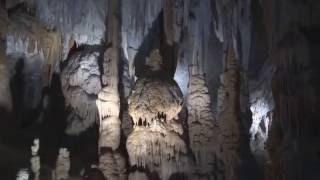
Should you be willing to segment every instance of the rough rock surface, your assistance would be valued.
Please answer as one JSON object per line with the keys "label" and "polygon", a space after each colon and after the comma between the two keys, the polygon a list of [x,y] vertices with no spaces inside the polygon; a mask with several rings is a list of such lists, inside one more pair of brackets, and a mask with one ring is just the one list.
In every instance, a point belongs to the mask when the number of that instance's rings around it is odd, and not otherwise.
{"label": "rough rock surface", "polygon": [[133,131],[129,136],[127,142],[127,148],[129,155],[130,165],[149,169],[151,171],[156,171],[161,179],[169,179],[172,174],[180,172],[184,172],[188,173],[190,167],[190,163],[187,154],[187,148],[185,142],[181,138],[178,133],[167,128],[160,122],[155,121],[148,127],[135,127]]}
{"label": "rough rock surface", "polygon": [[160,116],[164,116],[164,118],[168,121],[172,119],[177,116],[181,109],[183,104],[182,93],[177,84],[172,80],[164,80],[152,78],[140,78],[136,83],[129,98],[129,113],[133,119],[135,125],[141,124],[151,124],[152,120],[156,119]]}
{"label": "rough rock surface", "polygon": [[[172,175],[176,173],[189,173],[190,161],[190,157],[187,156],[188,149],[184,140],[181,136],[183,134],[182,121],[179,121],[177,117],[182,108],[183,102],[182,93],[179,87],[173,79],[168,78],[166,79],[161,76],[163,71],[161,65],[163,61],[162,57],[157,49],[151,53],[147,69],[146,77],[142,77],[137,80],[129,97],[129,114],[133,117],[134,126],[133,130],[129,135],[126,144],[127,149],[131,166],[136,166],[143,169],[145,173],[156,172],[157,177],[165,180],[169,180]],[[138,173],[136,170],[135,172],[130,173],[129,177],[134,179]]]}
{"label": "rough rock surface", "polygon": [[66,106],[71,108],[71,112],[68,117],[68,125],[66,131],[69,135],[70,134],[76,135],[84,131],[95,123],[97,119],[97,110],[96,103],[97,95],[101,89],[100,74],[99,66],[98,61],[100,55],[99,51],[95,50],[84,50],[86,51],[78,52],[75,54],[67,61],[67,65],[62,69],[61,76],[61,80],[62,88],[65,99]]}
{"label": "rough rock surface", "polygon": [[217,172],[216,157],[219,152],[220,144],[218,140],[218,136],[220,133],[219,128],[212,112],[211,106],[211,102],[208,89],[203,75],[199,74],[195,74],[190,77],[188,92],[187,106],[188,110],[188,125],[190,144],[190,148],[191,148],[196,160],[196,172],[200,174],[200,176],[205,177],[212,178],[218,174]]}
{"label": "rough rock surface", "polygon": [[218,116],[217,114],[220,129],[219,142],[221,143],[222,155],[222,160],[224,164],[225,174],[226,179],[233,180],[240,179],[239,175],[240,157],[241,131],[241,126],[239,112],[240,114],[240,100],[239,96],[240,92],[240,76],[233,48],[228,48],[227,54],[225,58],[225,72],[221,76],[221,85],[218,91]]}
{"label": "rough rock surface", "polygon": [[10,23],[8,27],[8,32],[6,35],[6,54],[20,57],[26,59],[38,56],[42,62],[41,63],[41,77],[44,81],[44,85],[49,85],[53,74],[58,62],[59,62],[61,55],[61,36],[58,32],[51,30],[46,26],[40,23],[36,19],[21,11],[18,11],[10,16]]}
{"label": "rough rock surface", "polygon": [[9,81],[10,75],[8,71],[8,66],[6,60],[5,47],[5,43],[3,40],[7,30],[6,28],[7,26],[7,17],[6,13],[3,8],[0,7],[0,84],[1,82],[0,91],[0,107],[9,110],[11,110],[12,106],[11,93],[9,87]]}

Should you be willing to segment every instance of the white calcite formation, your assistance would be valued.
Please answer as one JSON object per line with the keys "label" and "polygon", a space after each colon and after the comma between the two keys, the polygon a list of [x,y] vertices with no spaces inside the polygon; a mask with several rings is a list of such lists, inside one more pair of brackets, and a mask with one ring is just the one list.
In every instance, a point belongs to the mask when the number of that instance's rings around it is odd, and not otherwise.
{"label": "white calcite formation", "polygon": [[107,17],[108,21],[108,30],[106,46],[109,46],[104,54],[103,61],[103,71],[101,79],[102,79],[102,88],[98,95],[98,99],[95,101],[99,111],[99,142],[98,146],[99,150],[99,167],[106,179],[115,180],[123,180],[127,179],[126,174],[126,162],[123,156],[119,153],[118,149],[120,144],[121,130],[121,122],[119,117],[120,113],[120,99],[118,87],[119,81],[119,60],[120,55],[119,42],[120,44],[119,35],[120,23],[117,15],[120,10],[119,1],[115,0],[110,0],[108,6],[108,13]]}
{"label": "white calcite formation", "polygon": [[30,175],[29,174],[28,169],[20,169],[17,174],[16,180],[29,180]]}
{"label": "white calcite formation", "polygon": [[135,125],[143,124],[147,125],[151,124],[153,120],[157,120],[162,116],[166,120],[172,120],[180,112],[182,107],[183,101],[182,93],[178,86],[174,80],[166,80],[155,78],[142,78],[138,79],[135,85],[129,98],[129,113],[133,119]]}
{"label": "white calcite formation", "polygon": [[[145,77],[138,79],[133,89],[129,98],[129,113],[133,119],[134,125],[133,131],[128,137],[126,145],[131,166],[135,166],[157,172],[160,179],[166,180],[169,179],[172,174],[180,172],[186,172],[189,167],[189,160],[187,156],[187,148],[185,142],[181,137],[183,130],[181,123],[176,117],[181,110],[183,103],[182,93],[179,87],[173,79],[163,79],[152,76],[152,72],[159,72],[162,63],[162,59],[158,50],[154,50],[151,54],[147,68],[151,73],[151,77]],[[141,176],[146,179],[146,176],[137,172],[133,172],[128,177],[134,179]]]}
{"label": "white calcite formation", "polygon": [[215,166],[215,157],[219,151],[219,146],[218,135],[220,132],[215,119],[212,112],[211,107],[211,102],[209,92],[206,84],[204,74],[195,74],[190,77],[187,100],[188,116],[188,126],[189,132],[190,146],[195,157],[196,161],[197,172],[203,176],[207,176],[209,178],[213,178],[214,174]]}
{"label": "white calcite formation", "polygon": [[256,155],[257,160],[265,160],[268,158],[267,155],[266,143],[268,139],[269,128],[271,124],[270,111],[271,111],[269,106],[265,100],[264,102],[264,98],[260,98],[262,99],[257,99],[257,101],[251,105],[250,109],[252,113],[252,124],[250,128],[250,148],[254,155]]}
{"label": "white calcite formation", "polygon": [[101,88],[100,78],[100,74],[98,62],[98,58],[100,53],[94,50],[84,50],[83,52],[79,52],[75,54],[68,60],[67,65],[63,69],[61,73],[61,80],[62,88],[65,99],[66,106],[71,108],[71,112],[68,117],[68,125],[66,130],[66,134],[77,135],[84,131],[88,128],[93,125],[96,120],[97,116],[97,109],[95,101],[99,92]]}
{"label": "white calcite formation", "polygon": [[39,157],[38,152],[40,147],[40,143],[39,139],[34,139],[33,144],[31,147],[31,154],[32,156],[30,160],[31,168],[33,175],[33,179],[35,180],[39,180],[41,164],[40,163],[40,155]]}
{"label": "white calcite formation", "polygon": [[70,159],[70,153],[67,148],[60,148],[59,150],[59,154],[56,161],[55,175],[54,174],[55,179],[53,180],[67,180],[69,178],[70,164],[71,166]]}
{"label": "white calcite formation", "polygon": [[[115,152],[118,148],[120,144],[121,128],[121,122],[119,118],[120,110],[120,99],[118,91],[118,64],[117,53],[117,49],[111,48],[106,50],[104,56],[103,69],[104,73],[102,76],[102,82],[104,86],[99,93],[96,101],[96,105],[99,111],[99,168],[108,179],[121,179],[124,174],[125,168],[125,160],[120,154]],[[105,149],[110,149],[108,150],[105,153]]]}
{"label": "white calcite formation", "polygon": [[58,30],[62,33],[63,43],[63,59],[65,59],[68,53],[70,46],[73,41],[79,45],[96,45],[101,43],[104,39],[105,34],[106,30],[105,23],[105,19],[107,12],[107,0],[67,0],[69,1],[61,0],[57,0],[53,1],[47,0],[33,0],[36,12],[36,17],[43,23],[49,25],[49,26]]}
{"label": "white calcite formation", "polygon": [[250,145],[251,151],[255,157],[256,160],[261,164],[265,164],[269,159],[269,157],[266,146],[267,144],[269,134],[269,130],[272,124],[271,115],[274,108],[274,104],[271,86],[272,77],[271,74],[274,74],[275,68],[264,65],[263,70],[260,71],[257,79],[251,82],[249,86],[250,88],[250,110],[252,114],[252,123],[249,131],[250,135]]}

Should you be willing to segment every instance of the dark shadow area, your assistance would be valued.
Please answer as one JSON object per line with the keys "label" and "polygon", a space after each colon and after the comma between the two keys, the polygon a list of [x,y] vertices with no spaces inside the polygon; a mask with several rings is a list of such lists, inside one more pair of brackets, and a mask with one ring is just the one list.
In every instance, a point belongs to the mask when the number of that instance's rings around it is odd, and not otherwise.
{"label": "dark shadow area", "polygon": [[135,73],[137,74],[135,74],[138,78],[146,75],[146,58],[150,56],[151,51],[158,48],[163,59],[163,66],[164,64],[163,70],[160,75],[162,77],[171,77],[171,79],[174,75],[177,64],[177,47],[175,44],[171,46],[167,44],[164,30],[163,13],[164,12],[161,12],[153,23],[151,28],[150,28],[148,33],[145,37],[134,59]]}

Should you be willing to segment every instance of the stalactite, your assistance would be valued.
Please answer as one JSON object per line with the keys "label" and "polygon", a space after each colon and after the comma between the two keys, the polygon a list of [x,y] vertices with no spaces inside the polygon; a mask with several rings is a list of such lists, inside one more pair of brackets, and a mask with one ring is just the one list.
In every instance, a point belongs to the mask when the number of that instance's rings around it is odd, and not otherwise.
{"label": "stalactite", "polygon": [[41,76],[44,82],[44,86],[49,86],[51,81],[52,76],[61,57],[62,48],[61,43],[62,39],[60,33],[48,28],[48,27],[41,24],[35,18],[23,13],[16,13],[10,17],[10,22],[8,28],[8,32],[6,35],[6,55],[23,55],[23,58],[30,58],[34,56],[39,56],[43,62]]}
{"label": "stalactite", "polygon": [[225,72],[221,76],[221,85],[218,91],[218,120],[221,134],[219,138],[220,140],[222,151],[222,159],[224,163],[225,172],[225,176],[227,180],[234,180],[239,179],[239,173],[238,175],[240,157],[239,153],[240,147],[240,137],[241,137],[239,113],[240,113],[240,101],[239,97],[240,89],[239,83],[240,79],[240,76],[233,48],[228,48],[225,59]]}

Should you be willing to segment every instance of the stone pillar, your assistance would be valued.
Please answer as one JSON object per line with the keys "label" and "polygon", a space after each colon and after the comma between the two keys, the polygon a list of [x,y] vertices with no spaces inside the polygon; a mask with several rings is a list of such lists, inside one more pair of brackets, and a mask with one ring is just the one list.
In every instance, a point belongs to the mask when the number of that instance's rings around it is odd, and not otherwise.
{"label": "stone pillar", "polygon": [[120,139],[121,133],[121,122],[119,118],[120,108],[120,100],[118,88],[119,80],[119,75],[118,71],[119,65],[119,55],[120,51],[119,46],[120,41],[119,36],[120,30],[119,26],[120,4],[118,0],[110,0],[108,6],[107,27],[108,31],[107,38],[107,50],[105,51],[103,63],[102,89],[98,95],[98,98],[96,102],[99,112],[99,120],[100,118],[99,127],[99,140],[98,144],[99,148],[99,167],[107,179],[114,180],[126,179],[125,174],[125,160],[119,152]]}
{"label": "stone pillar", "polygon": [[196,173],[201,175],[198,177],[207,177],[207,179],[214,179],[214,177],[220,177],[221,175],[217,173],[219,172],[216,158],[219,152],[219,146],[220,144],[218,140],[219,130],[216,120],[213,115],[211,108],[211,102],[208,88],[206,84],[204,75],[202,74],[192,73],[190,77],[189,84],[187,99],[188,117],[188,125],[189,133],[190,147],[195,157]]}
{"label": "stone pillar", "polygon": [[240,153],[239,155],[240,147],[241,136],[240,123],[240,97],[239,99],[240,91],[240,75],[233,48],[228,48],[225,59],[225,70],[221,77],[221,83],[220,87],[218,91],[218,121],[221,133],[219,137],[221,145],[222,153],[222,158],[224,165],[225,172],[225,176],[226,180],[235,180],[239,179],[239,167]]}

